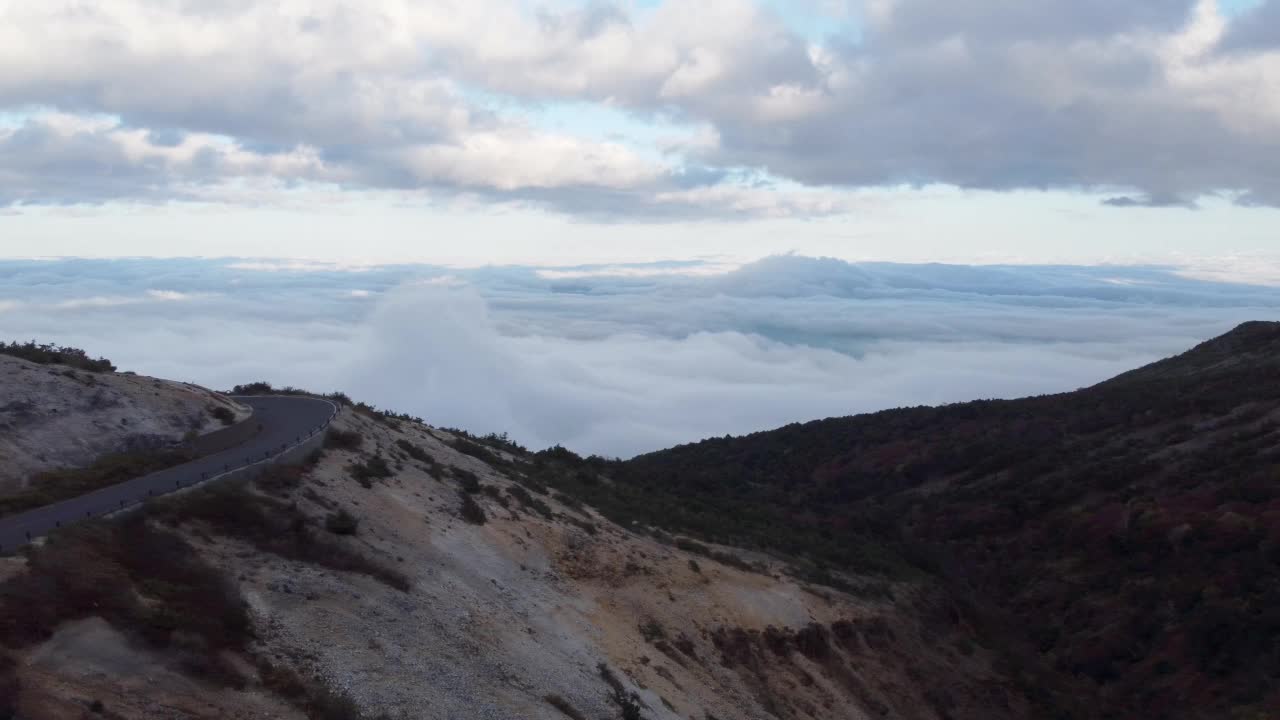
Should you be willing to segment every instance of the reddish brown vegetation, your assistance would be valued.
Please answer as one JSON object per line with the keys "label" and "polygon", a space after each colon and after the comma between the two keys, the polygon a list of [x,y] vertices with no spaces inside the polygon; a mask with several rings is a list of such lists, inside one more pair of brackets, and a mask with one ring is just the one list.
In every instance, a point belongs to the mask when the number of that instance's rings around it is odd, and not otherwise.
{"label": "reddish brown vegetation", "polygon": [[[1078,717],[1280,717],[1280,380],[1280,323],[1251,323],[1185,354],[1076,393],[1027,399],[899,410],[792,426],[743,438],[711,440],[650,455],[607,469],[651,497],[652,521],[710,530],[719,536],[769,546],[855,569],[868,569],[867,538],[877,539],[914,565],[945,581],[954,597],[969,607],[989,646],[1000,648],[1012,677],[1042,666],[1057,672],[1049,681],[1024,683],[1044,716],[1072,717],[1070,697],[1096,690]],[[741,656],[741,640],[726,637],[726,658]]]}

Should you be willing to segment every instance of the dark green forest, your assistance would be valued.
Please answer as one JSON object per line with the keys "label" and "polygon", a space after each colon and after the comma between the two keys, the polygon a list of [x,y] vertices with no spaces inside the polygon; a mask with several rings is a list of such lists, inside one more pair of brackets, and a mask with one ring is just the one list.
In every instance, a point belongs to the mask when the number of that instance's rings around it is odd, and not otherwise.
{"label": "dark green forest", "polygon": [[1172,358],[1077,392],[1023,399],[903,409],[794,425],[742,437],[712,439],[619,462],[579,457],[560,447],[536,453],[530,479],[590,502],[615,519],[792,557],[811,580],[840,586],[844,572],[933,583],[954,596],[1010,658],[1030,659],[1054,678],[1031,689],[1046,717],[1159,718],[1270,718],[1280,716],[1280,385],[1280,323],[1255,322]]}

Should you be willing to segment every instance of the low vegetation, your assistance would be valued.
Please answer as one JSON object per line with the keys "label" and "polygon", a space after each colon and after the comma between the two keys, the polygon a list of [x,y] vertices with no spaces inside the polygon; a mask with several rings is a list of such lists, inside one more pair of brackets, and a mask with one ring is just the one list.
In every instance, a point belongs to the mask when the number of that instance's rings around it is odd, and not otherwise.
{"label": "low vegetation", "polygon": [[[1014,677],[1042,676],[1025,684],[1043,716],[1105,718],[1164,717],[1264,717],[1280,703],[1280,534],[1275,530],[1280,491],[1280,323],[1251,323],[1184,354],[1075,393],[1010,401],[981,401],[934,408],[913,408],[795,425],[739,438],[713,439],[616,463],[572,457],[567,451],[541,453],[541,475],[550,486],[580,495],[609,514],[721,540],[783,551],[808,558],[811,580],[832,581],[836,570],[879,570],[937,577],[968,612]],[[1170,704],[1170,698],[1193,698],[1195,702]]]}
{"label": "low vegetation", "polygon": [[[24,648],[49,638],[60,623],[89,616],[101,616],[118,629],[141,642],[176,653],[184,667],[194,675],[233,686],[243,685],[243,677],[222,657],[223,650],[244,651],[253,636],[245,604],[233,582],[219,570],[203,562],[193,548],[177,534],[156,526],[144,514],[134,514],[121,520],[88,522],[53,534],[44,545],[30,550],[26,570],[0,584],[0,643],[11,650]],[[179,633],[185,640],[176,643]]]}
{"label": "low vegetation", "polygon": [[392,477],[394,473],[384,458],[380,455],[370,455],[359,461],[349,464],[347,468],[349,475],[364,487],[370,488],[374,480]]}
{"label": "low vegetation", "polygon": [[401,438],[396,440],[396,445],[409,457],[420,462],[431,464],[435,463],[434,458],[419,446],[405,439]]}
{"label": "low vegetation", "polygon": [[406,591],[412,586],[404,575],[316,532],[316,523],[294,504],[255,492],[247,483],[224,482],[207,488],[202,488],[182,497],[165,498],[156,502],[152,512],[163,521],[175,525],[195,522],[214,533],[247,542],[262,552],[339,571],[364,574],[399,590]]}
{"label": "low vegetation", "polygon": [[302,710],[310,720],[359,720],[363,717],[356,703],[348,694],[323,683],[317,679],[305,678],[290,668],[273,664],[260,657],[257,663],[257,670],[264,686],[272,692]]}
{"label": "low vegetation", "polygon": [[569,702],[559,695],[549,694],[544,696],[545,701],[564,715],[572,720],[587,720],[585,716],[573,707]]}
{"label": "low vegetation", "polygon": [[459,513],[463,520],[469,523],[477,525],[482,525],[486,523],[487,518],[483,509],[472,494],[463,491],[459,493],[460,497],[460,508]]}
{"label": "low vegetation", "polygon": [[463,468],[453,467],[451,472],[458,482],[463,492],[470,494],[481,492],[481,484],[478,477],[474,472]]}
{"label": "low vegetation", "polygon": [[86,467],[51,470],[39,473],[32,477],[27,488],[15,494],[0,499],[0,516],[9,515],[75,497],[137,477],[169,468],[192,460],[196,456],[188,450],[178,448],[102,455]]}
{"label": "low vegetation", "polygon": [[464,437],[458,437],[448,444],[457,451],[464,454],[478,459],[492,466],[499,467],[506,463],[495,453],[490,449],[479,443],[473,441]]}
{"label": "low vegetation", "polygon": [[324,448],[331,449],[355,451],[361,448],[364,440],[362,435],[358,432],[353,430],[349,431],[333,427],[327,429],[324,441]]}
{"label": "low vegetation", "polygon": [[229,426],[235,424],[235,415],[233,411],[224,406],[214,406],[210,411],[211,416],[225,426]]}
{"label": "low vegetation", "polygon": [[602,678],[609,687],[609,700],[618,708],[620,720],[642,720],[640,700],[637,694],[627,691],[624,686],[607,664],[601,663],[597,667]]}
{"label": "low vegetation", "polygon": [[41,344],[33,341],[0,343],[0,354],[12,356],[39,364],[58,364],[85,371],[98,373],[113,372],[118,368],[104,357],[93,358],[80,348],[58,346],[53,344]]}
{"label": "low vegetation", "polygon": [[358,529],[358,519],[345,509],[342,509],[336,512],[330,513],[325,520],[325,528],[330,532],[337,535],[355,535]]}

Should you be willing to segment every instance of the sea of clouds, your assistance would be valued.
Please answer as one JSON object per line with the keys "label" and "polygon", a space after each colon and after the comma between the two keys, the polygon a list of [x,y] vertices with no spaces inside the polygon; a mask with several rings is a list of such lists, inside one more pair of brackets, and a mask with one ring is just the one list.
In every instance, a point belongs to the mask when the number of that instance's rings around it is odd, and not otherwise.
{"label": "sea of clouds", "polygon": [[257,379],[321,391],[340,390],[369,403],[479,432],[504,431],[533,448],[560,443],[581,452],[624,457],[710,436],[751,432],[794,422],[894,407],[1065,391],[1086,386],[1142,364],[1183,351],[1246,320],[1280,318],[1280,287],[1193,279],[1171,267],[902,265],[778,255],[734,269],[694,262],[560,268],[500,267],[461,270],[423,265],[356,267],[307,262],[222,259],[0,260],[0,339],[36,339],[78,346],[113,359],[120,368],[222,388]]}

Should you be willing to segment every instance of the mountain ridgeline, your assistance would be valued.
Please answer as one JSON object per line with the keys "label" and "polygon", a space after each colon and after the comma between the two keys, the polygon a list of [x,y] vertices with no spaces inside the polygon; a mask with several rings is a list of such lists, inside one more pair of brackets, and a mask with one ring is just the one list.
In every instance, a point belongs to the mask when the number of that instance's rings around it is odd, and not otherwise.
{"label": "mountain ridgeline", "polygon": [[[0,718],[118,717],[451,718],[680,718],[975,720],[1257,720],[1280,717],[1280,323],[1252,322],[1182,354],[1073,393],[904,409],[804,423],[736,438],[712,439],[622,461],[580,457],[562,446],[531,453],[503,435],[476,436],[330,394],[340,409],[325,440],[305,461],[155,499],[132,514],[65,527],[0,563]],[[12,438],[58,395],[59,422],[136,428],[157,411],[110,396],[166,399],[164,381],[71,367],[89,356],[31,342],[0,376],[0,391],[40,393],[39,401],[13,404]],[[189,424],[216,420],[207,407],[237,407],[204,389],[189,388],[201,401]],[[256,383],[237,387],[236,394],[306,394]],[[127,424],[94,420],[129,407]],[[84,465],[64,449],[65,473]]]}
{"label": "mountain ridgeline", "polygon": [[711,439],[615,463],[573,459],[558,449],[539,455],[579,469],[554,474],[563,489],[574,491],[621,520],[654,524],[728,544],[771,550],[805,558],[812,578],[838,583],[842,572],[909,577],[943,588],[955,602],[954,621],[978,627],[984,643],[1005,653],[1008,668],[1039,706],[1035,717],[1264,718],[1280,712],[1280,324],[1253,321],[1180,355],[1075,392],[1022,399],[903,409],[792,425],[743,437]]}

